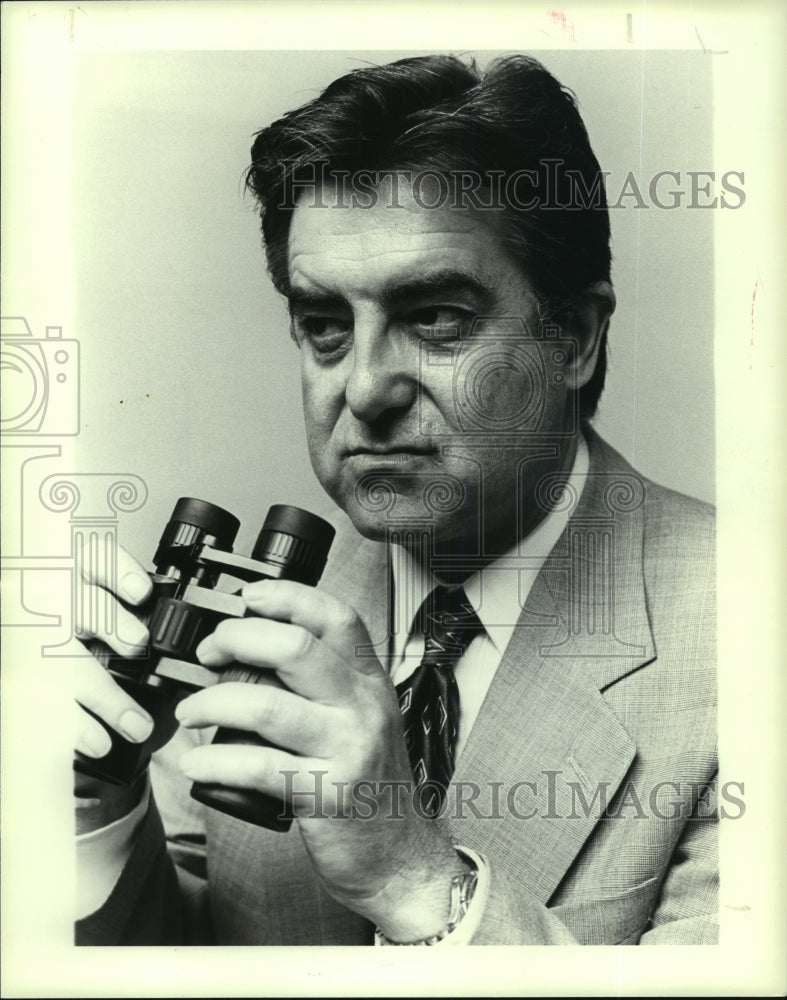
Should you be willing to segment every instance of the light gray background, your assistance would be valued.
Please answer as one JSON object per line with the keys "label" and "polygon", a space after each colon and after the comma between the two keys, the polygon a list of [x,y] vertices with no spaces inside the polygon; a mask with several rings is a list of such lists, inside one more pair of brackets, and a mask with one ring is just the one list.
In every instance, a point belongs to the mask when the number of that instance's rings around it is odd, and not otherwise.
{"label": "light gray background", "polygon": [[[82,426],[76,447],[79,471],[137,473],[148,483],[150,499],[140,512],[122,516],[122,541],[146,562],[176,497],[189,493],[226,506],[241,518],[240,547],[250,547],[270,503],[288,502],[326,513],[331,509],[309,466],[301,414],[297,351],[288,336],[286,309],[267,279],[253,200],[242,191],[252,133],[312,97],[337,76],[361,64],[386,62],[411,52],[289,52],[78,52],[75,65],[74,210],[76,241],[76,335],[82,344]],[[712,210],[639,208],[629,199],[612,213],[614,270],[618,307],[611,326],[611,371],[595,425],[642,473],[682,491],[712,501],[714,491]],[[733,169],[712,162],[712,61],[700,52],[547,51],[535,54],[576,96],[602,169],[610,171],[608,192],[615,201],[629,171],[635,172],[645,193],[649,179],[661,169],[681,172],[681,189],[689,189],[688,170]],[[476,53],[483,64],[497,53]]]}

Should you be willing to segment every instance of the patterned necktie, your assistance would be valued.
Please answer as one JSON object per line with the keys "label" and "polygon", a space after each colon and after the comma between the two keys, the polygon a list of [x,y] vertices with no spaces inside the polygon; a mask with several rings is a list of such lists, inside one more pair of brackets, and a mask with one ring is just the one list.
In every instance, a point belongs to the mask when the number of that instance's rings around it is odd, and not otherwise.
{"label": "patterned necktie", "polygon": [[434,816],[440,811],[454,768],[454,749],[459,716],[459,694],[453,668],[474,636],[484,629],[462,587],[451,590],[439,585],[428,595],[415,621],[420,623],[426,640],[422,662],[410,677],[396,686],[404,723],[406,744],[417,788],[429,782],[429,789],[420,796],[419,803],[424,813]]}

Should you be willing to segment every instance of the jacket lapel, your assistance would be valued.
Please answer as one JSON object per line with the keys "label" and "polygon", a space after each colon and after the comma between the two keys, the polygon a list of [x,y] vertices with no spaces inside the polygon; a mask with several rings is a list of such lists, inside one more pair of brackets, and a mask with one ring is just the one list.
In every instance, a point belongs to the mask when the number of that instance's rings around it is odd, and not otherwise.
{"label": "jacket lapel", "polygon": [[[449,828],[457,840],[501,860],[525,890],[546,904],[625,777],[637,748],[601,695],[603,689],[655,657],[645,601],[642,558],[644,484],[628,465],[593,434],[590,438],[591,464],[581,499],[533,587],[458,763],[447,814]],[[467,805],[478,788],[475,814]],[[468,825],[464,819],[480,813],[481,820]]]}

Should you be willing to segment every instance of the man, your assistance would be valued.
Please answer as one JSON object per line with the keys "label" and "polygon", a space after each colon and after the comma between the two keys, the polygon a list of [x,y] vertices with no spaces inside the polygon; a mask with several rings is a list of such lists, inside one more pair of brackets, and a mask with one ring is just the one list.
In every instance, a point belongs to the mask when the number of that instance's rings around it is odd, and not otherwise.
{"label": "man", "polygon": [[[175,943],[393,944],[708,943],[715,941],[714,696],[711,517],[705,506],[643,480],[589,428],[605,376],[607,328],[616,303],[610,283],[609,225],[599,168],[573,100],[537,62],[517,56],[493,64],[483,77],[459,60],[432,56],[354,72],[256,137],[248,183],[259,199],[269,272],[290,306],[291,331],[299,352],[311,462],[323,487],[346,513],[321,588],[271,581],[243,588],[248,617],[224,621],[197,651],[202,664],[218,672],[235,661],[267,672],[280,683],[208,686],[178,705],[179,733],[154,760],[151,795],[144,781],[127,790],[81,782],[82,858],[93,877],[76,938],[83,943]],[[269,831],[196,806],[187,795],[191,780],[284,795],[298,820],[289,833]],[[152,722],[95,662],[82,669],[77,701],[134,742],[147,739]],[[141,567],[122,553],[117,596],[137,604],[150,589]],[[201,735],[216,725],[256,732],[272,747],[205,745]],[[96,720],[84,715],[80,751],[100,758],[109,738]],[[123,654],[148,638],[139,624],[134,644],[105,636]]]}

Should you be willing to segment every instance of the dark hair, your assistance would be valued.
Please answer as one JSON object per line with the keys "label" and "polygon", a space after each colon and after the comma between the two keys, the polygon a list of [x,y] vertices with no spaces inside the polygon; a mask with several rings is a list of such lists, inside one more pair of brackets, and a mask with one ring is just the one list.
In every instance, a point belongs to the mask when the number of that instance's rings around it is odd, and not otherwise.
{"label": "dark hair", "polygon": [[[288,287],[287,244],[294,189],[334,172],[430,170],[446,175],[453,171],[471,171],[486,178],[533,171],[527,206],[516,206],[509,198],[498,213],[507,250],[535,286],[545,321],[560,322],[593,282],[610,279],[610,230],[603,178],[574,98],[539,62],[526,56],[514,55],[496,59],[482,75],[473,60],[468,64],[453,56],[430,56],[404,59],[387,65],[357,69],[331,83],[321,95],[256,134],[246,181],[259,202],[269,272],[277,289],[286,294]],[[579,411],[585,420],[595,412],[606,374],[606,346],[603,342],[593,377],[579,392]]]}

